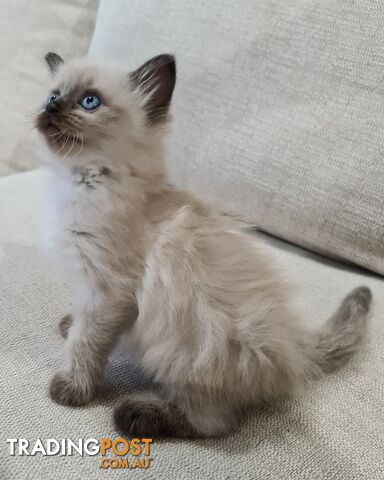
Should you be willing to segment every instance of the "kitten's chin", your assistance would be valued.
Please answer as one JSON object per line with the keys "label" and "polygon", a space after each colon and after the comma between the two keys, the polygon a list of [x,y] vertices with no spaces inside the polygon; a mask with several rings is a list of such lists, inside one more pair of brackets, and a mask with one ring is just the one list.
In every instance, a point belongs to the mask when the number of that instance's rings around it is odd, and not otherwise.
{"label": "kitten's chin", "polygon": [[68,128],[63,128],[58,121],[56,121],[55,117],[44,111],[39,114],[36,119],[36,128],[44,140],[45,143],[52,152],[63,156],[67,156],[71,153],[77,153],[84,147],[83,142],[78,135],[74,135]]}
{"label": "kitten's chin", "polygon": [[67,157],[71,154],[79,154],[83,148],[82,144],[77,137],[68,134],[64,134],[59,130],[57,133],[57,139],[54,135],[53,139],[47,135],[43,135],[43,139],[49,150],[53,152],[57,156]]}
{"label": "kitten's chin", "polygon": [[67,156],[71,153],[78,153],[84,146],[78,135],[74,135],[68,131],[68,128],[64,129],[46,112],[41,112],[36,119],[36,127],[45,143],[51,151],[57,155]]}
{"label": "kitten's chin", "polygon": [[54,121],[53,121],[51,116],[45,112],[41,112],[36,118],[35,124],[38,131],[45,137],[46,137],[50,138],[53,134],[61,132],[60,131],[59,125],[55,125]]}

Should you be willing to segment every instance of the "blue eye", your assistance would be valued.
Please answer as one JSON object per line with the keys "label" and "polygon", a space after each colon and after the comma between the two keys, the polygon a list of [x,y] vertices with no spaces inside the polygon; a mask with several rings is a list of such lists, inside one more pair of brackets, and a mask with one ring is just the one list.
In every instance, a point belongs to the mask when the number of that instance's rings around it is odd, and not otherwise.
{"label": "blue eye", "polygon": [[50,94],[47,99],[47,104],[50,103],[54,102],[60,97],[60,93],[58,92],[54,92]]}
{"label": "blue eye", "polygon": [[80,104],[82,108],[88,111],[94,110],[98,108],[101,104],[101,102],[100,98],[95,95],[86,95],[81,99]]}

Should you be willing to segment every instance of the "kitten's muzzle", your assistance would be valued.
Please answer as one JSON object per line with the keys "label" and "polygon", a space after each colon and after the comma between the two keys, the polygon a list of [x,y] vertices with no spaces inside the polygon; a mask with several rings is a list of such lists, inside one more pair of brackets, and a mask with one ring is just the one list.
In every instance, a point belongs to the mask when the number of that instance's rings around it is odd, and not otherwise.
{"label": "kitten's muzzle", "polygon": [[[35,123],[37,129],[45,138],[46,142],[53,150],[66,153],[66,145],[70,151],[79,143],[78,134],[74,131],[66,118],[61,105],[54,105],[55,102],[51,102],[37,115]],[[81,141],[81,149],[84,144],[84,138]]]}
{"label": "kitten's muzzle", "polygon": [[48,102],[45,109],[47,113],[51,114],[52,113],[56,113],[60,111],[60,108],[57,102],[53,101],[54,102]]}
{"label": "kitten's muzzle", "polygon": [[38,116],[36,120],[36,126],[39,131],[44,134],[49,133],[50,133],[55,130],[59,130],[59,128],[54,122],[52,117],[52,113],[48,112],[47,109],[46,110],[41,112]]}

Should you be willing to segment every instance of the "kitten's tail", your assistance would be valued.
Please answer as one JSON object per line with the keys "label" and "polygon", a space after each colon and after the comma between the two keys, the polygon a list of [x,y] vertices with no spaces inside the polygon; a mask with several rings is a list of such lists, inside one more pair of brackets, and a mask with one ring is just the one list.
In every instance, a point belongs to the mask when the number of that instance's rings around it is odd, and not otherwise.
{"label": "kitten's tail", "polygon": [[323,372],[330,372],[340,367],[345,364],[357,349],[365,333],[368,315],[372,298],[371,290],[365,286],[361,286],[352,291],[343,301],[338,309],[335,313],[327,322],[320,332],[316,347],[314,353],[314,360],[320,367]]}

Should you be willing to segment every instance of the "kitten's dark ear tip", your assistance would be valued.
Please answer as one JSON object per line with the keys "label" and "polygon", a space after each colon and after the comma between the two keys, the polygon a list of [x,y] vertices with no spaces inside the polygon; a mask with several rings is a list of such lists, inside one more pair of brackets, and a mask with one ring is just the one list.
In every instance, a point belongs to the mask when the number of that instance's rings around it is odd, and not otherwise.
{"label": "kitten's dark ear tip", "polygon": [[160,56],[159,54],[159,59],[161,59],[164,64],[168,64],[176,68],[176,60],[174,55],[170,54],[161,54]]}
{"label": "kitten's dark ear tip", "polygon": [[129,75],[134,89],[139,88],[143,94],[149,94],[150,98],[146,100],[146,104],[145,108],[148,121],[153,124],[166,118],[168,109],[176,81],[176,61],[174,56],[170,54],[163,54],[153,57],[136,70]]}
{"label": "kitten's dark ear tip", "polygon": [[169,70],[171,74],[175,77],[176,77],[176,60],[174,55],[170,54],[162,54],[152,59],[153,64],[158,66],[159,67],[168,67]]}
{"label": "kitten's dark ear tip", "polygon": [[64,63],[63,59],[57,54],[53,52],[48,52],[45,56],[45,60],[51,72],[51,73],[55,73],[60,65]]}

